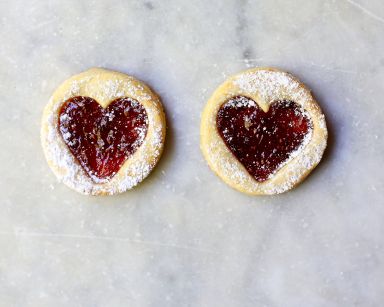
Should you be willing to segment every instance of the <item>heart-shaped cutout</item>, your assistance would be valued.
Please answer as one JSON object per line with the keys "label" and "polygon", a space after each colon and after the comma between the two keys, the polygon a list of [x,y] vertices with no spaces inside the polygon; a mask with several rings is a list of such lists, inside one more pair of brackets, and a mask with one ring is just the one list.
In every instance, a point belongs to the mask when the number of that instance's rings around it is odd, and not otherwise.
{"label": "heart-shaped cutout", "polygon": [[69,99],[63,103],[59,112],[59,129],[65,143],[83,168],[93,181],[97,183],[107,182],[117,173],[125,161],[130,156],[140,147],[144,140],[148,129],[148,121],[147,114],[144,107],[138,102],[130,98],[125,97],[114,100],[105,108],[101,107],[97,101],[89,97],[78,96]]}
{"label": "heart-shaped cutout", "polygon": [[266,180],[303,145],[312,128],[312,124],[306,112],[297,104],[291,101],[277,101],[271,104],[269,110],[265,113],[252,99],[242,96],[238,96],[231,99],[222,105],[218,111],[216,121],[218,132],[228,148],[239,161],[246,169],[258,182],[262,182]]}

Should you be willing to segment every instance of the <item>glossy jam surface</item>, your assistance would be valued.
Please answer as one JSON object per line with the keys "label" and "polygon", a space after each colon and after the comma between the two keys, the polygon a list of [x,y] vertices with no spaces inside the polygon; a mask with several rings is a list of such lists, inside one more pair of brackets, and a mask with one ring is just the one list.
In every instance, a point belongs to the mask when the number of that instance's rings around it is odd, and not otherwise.
{"label": "glossy jam surface", "polygon": [[101,107],[95,100],[89,97],[78,96],[70,99],[64,103],[59,111],[59,129],[65,143],[84,169],[94,182],[99,183],[106,182],[117,173],[127,158],[134,153],[143,142],[147,132],[148,124],[147,114],[143,106],[136,101],[130,98],[120,98],[113,101],[105,108]]}
{"label": "glossy jam surface", "polygon": [[243,165],[247,170],[258,182],[262,182],[268,179],[290,156],[295,151],[303,144],[305,136],[309,133],[312,128],[310,120],[300,106],[291,101],[277,101],[272,104],[266,113],[252,100],[246,97],[240,96],[231,99],[221,106],[217,115],[216,122],[219,133],[227,146],[234,155]]}

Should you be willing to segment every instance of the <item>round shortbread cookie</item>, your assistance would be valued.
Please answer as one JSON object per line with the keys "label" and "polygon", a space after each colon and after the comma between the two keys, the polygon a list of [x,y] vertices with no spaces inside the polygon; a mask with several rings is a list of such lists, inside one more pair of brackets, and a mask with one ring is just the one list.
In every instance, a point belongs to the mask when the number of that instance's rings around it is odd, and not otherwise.
{"label": "round shortbread cookie", "polygon": [[135,186],[148,176],[160,158],[164,145],[166,130],[166,121],[161,102],[159,98],[148,86],[133,77],[122,73],[99,68],[93,68],[68,79],[55,91],[44,110],[41,131],[41,139],[44,152],[49,165],[58,179],[73,189],[84,194],[99,195],[110,195],[123,192]]}
{"label": "round shortbread cookie", "polygon": [[202,114],[201,127],[201,150],[211,169],[230,186],[242,192],[253,195],[268,195],[282,193],[294,187],[302,181],[320,161],[327,144],[327,130],[324,116],[319,106],[311,94],[309,89],[296,78],[289,73],[273,68],[255,68],[240,73],[231,77],[218,87],[209,100]]}

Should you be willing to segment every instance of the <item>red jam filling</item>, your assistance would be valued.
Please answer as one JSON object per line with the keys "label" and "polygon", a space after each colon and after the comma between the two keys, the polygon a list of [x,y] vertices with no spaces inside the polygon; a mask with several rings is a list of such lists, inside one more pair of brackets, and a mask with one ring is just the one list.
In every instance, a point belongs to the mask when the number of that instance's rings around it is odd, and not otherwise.
{"label": "red jam filling", "polygon": [[147,114],[143,106],[136,101],[130,98],[120,98],[113,101],[105,108],[101,107],[95,100],[89,97],[78,96],[69,99],[62,106],[59,112],[59,129],[64,141],[72,153],[92,180],[97,183],[106,182],[116,174],[128,157],[132,155],[143,142],[147,132],[148,124]]}
{"label": "red jam filling", "polygon": [[231,99],[222,105],[218,112],[216,120],[217,128],[220,135],[229,149],[234,155],[243,165],[246,169],[258,182],[262,182],[268,179],[290,156],[295,151],[303,144],[305,136],[311,131],[312,125],[310,120],[302,108],[292,101],[277,101],[272,104],[266,113],[251,99],[242,96],[238,96]]}

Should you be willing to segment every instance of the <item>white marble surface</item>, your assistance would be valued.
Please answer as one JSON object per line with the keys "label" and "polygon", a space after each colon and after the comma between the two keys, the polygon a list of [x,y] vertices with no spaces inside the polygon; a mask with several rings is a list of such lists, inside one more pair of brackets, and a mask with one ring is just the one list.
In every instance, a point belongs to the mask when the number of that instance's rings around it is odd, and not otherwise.
{"label": "white marble surface", "polygon": [[[0,132],[2,147],[0,154],[0,306],[341,306],[382,306],[384,299],[384,177],[383,173],[384,153],[384,4],[382,0],[208,1],[80,1],[2,0],[0,4]],[[294,73],[312,88],[326,114],[331,136],[325,160],[297,190],[275,197],[248,197],[229,188],[209,170],[199,150],[199,123],[201,110],[210,94],[227,76],[249,67],[262,65],[278,66]],[[153,174],[136,189],[116,197],[94,198],[79,195],[56,181],[44,159],[39,140],[40,119],[43,107],[58,84],[71,75],[94,66],[100,66],[129,73],[147,82],[161,95],[167,112],[169,128],[165,154]]]}

